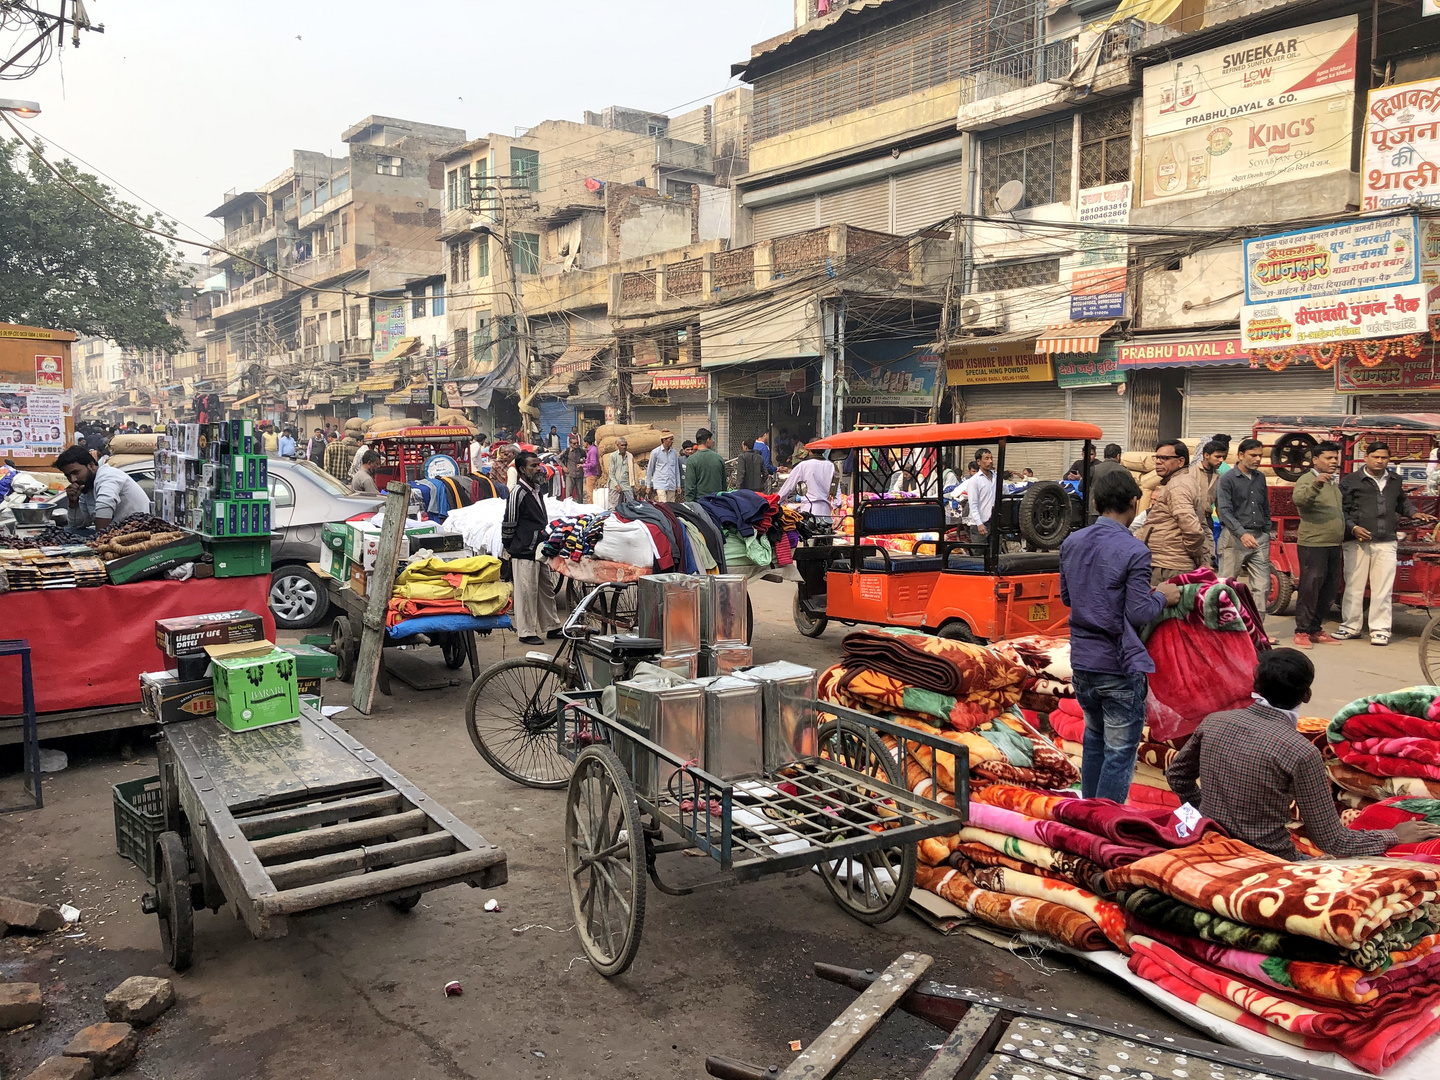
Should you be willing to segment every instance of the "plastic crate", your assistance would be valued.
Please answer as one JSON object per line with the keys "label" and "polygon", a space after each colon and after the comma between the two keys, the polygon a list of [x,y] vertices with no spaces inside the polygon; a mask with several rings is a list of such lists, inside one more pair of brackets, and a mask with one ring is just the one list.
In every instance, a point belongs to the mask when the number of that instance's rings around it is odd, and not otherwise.
{"label": "plastic crate", "polygon": [[157,776],[128,781],[113,786],[113,794],[116,848],[118,855],[128,859],[144,871],[147,880],[154,885],[158,876],[155,849],[159,835],[166,829],[161,778]]}
{"label": "plastic crate", "polygon": [[271,542],[269,536],[262,538],[208,539],[206,543],[212,555],[214,567],[214,577],[222,578],[271,574]]}

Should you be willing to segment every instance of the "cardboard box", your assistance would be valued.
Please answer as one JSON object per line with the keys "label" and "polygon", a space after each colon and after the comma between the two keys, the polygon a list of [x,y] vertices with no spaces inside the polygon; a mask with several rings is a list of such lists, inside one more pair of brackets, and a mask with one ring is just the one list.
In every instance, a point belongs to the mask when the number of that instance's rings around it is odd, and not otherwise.
{"label": "cardboard box", "polygon": [[350,526],[344,522],[337,523],[326,523],[322,525],[321,542],[322,548],[330,549],[342,555],[346,552],[349,541]]}
{"label": "cardboard box", "polygon": [[240,609],[159,620],[155,621],[156,645],[166,656],[173,657],[183,654],[203,651],[210,645],[259,642],[265,640],[263,617],[245,609]]}
{"label": "cardboard box", "polygon": [[336,677],[338,673],[337,658],[334,654],[317,646],[302,643],[278,646],[283,650],[296,658],[297,678],[304,680]]}
{"label": "cardboard box", "polygon": [[365,570],[361,563],[350,563],[350,587],[359,597],[364,598],[368,597],[369,572]]}
{"label": "cardboard box", "polygon": [[300,703],[318,714],[322,714],[323,696],[323,679],[297,677],[297,689]]}
{"label": "cardboard box", "polygon": [[205,533],[215,537],[234,537],[269,536],[271,529],[271,505],[268,498],[251,499],[242,495],[238,497],[208,500],[205,505]]}
{"label": "cardboard box", "polygon": [[119,585],[142,579],[162,576],[167,571],[186,562],[193,562],[204,554],[199,536],[187,536],[182,539],[139,554],[109,561],[105,564],[107,576],[111,584]]}
{"label": "cardboard box", "polygon": [[213,681],[209,678],[185,681],[180,679],[175,671],[146,672],[140,675],[141,697],[141,711],[158,723],[164,724],[216,715],[216,704]]}
{"label": "cardboard box", "polygon": [[295,657],[273,646],[267,654],[256,656],[216,656],[216,651],[229,650],[229,646],[213,646],[206,650],[211,653],[217,719],[233,732],[297,720],[299,716],[298,686]]}
{"label": "cardboard box", "polygon": [[351,562],[343,551],[337,551],[329,547],[322,546],[320,553],[319,564],[322,570],[331,577],[338,581],[344,582],[349,580]]}

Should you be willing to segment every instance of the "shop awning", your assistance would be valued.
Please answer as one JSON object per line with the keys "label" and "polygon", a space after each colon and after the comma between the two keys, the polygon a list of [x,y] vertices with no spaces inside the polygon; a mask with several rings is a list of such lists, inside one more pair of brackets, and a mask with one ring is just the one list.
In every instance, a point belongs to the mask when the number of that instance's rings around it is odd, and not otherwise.
{"label": "shop awning", "polygon": [[1104,321],[1068,321],[1048,326],[1045,332],[1036,340],[1035,351],[1039,354],[1072,353],[1097,353],[1101,336],[1114,326],[1114,320]]}
{"label": "shop awning", "polygon": [[[948,343],[950,347],[966,346],[999,345],[1014,344],[1036,340],[1040,335],[1040,330],[1032,328],[1028,330],[1022,330],[992,335],[977,335],[964,338],[955,338]],[[938,343],[931,348],[938,351],[939,347]]]}
{"label": "shop awning", "polygon": [[330,404],[332,395],[329,393],[312,393],[307,401],[310,406],[326,405]]}
{"label": "shop awning", "polygon": [[552,374],[557,375],[575,375],[588,370],[597,356],[616,342],[613,338],[599,344],[581,345],[569,345],[552,366]]}
{"label": "shop awning", "polygon": [[402,337],[388,353],[377,361],[378,364],[387,364],[409,356],[418,350],[421,340],[418,336]]}
{"label": "shop awning", "polygon": [[358,390],[363,393],[387,393],[394,390],[398,377],[394,374],[369,376],[358,384]]}
{"label": "shop awning", "polygon": [[347,399],[352,396],[358,391],[359,383],[349,383],[334,386],[332,393],[333,398],[340,399]]}
{"label": "shop awning", "polygon": [[234,408],[246,405],[257,401],[262,394],[256,393],[237,400],[232,403],[231,407]]}

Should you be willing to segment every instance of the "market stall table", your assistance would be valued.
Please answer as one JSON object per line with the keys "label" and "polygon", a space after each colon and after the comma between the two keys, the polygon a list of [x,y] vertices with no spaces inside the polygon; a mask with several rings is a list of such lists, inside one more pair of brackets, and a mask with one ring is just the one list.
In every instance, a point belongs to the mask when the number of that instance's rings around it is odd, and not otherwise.
{"label": "market stall table", "polygon": [[[182,581],[161,580],[83,588],[7,592],[0,595],[0,624],[30,640],[35,700],[42,739],[143,725],[152,721],[138,710],[141,674],[164,666],[155,641],[155,620],[245,608],[262,616],[267,637],[274,638],[274,622],[268,606],[269,575],[228,578],[201,578]],[[20,742],[22,705],[19,680],[0,680],[0,746]]]}

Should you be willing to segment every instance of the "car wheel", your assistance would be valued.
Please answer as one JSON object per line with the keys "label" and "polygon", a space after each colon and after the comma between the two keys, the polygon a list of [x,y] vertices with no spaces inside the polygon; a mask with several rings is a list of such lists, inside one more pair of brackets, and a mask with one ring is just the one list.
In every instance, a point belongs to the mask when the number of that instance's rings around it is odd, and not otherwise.
{"label": "car wheel", "polygon": [[314,626],[323,620],[329,609],[329,598],[325,587],[313,572],[301,565],[288,565],[273,570],[269,597],[270,605],[277,627],[285,629],[306,629]]}

